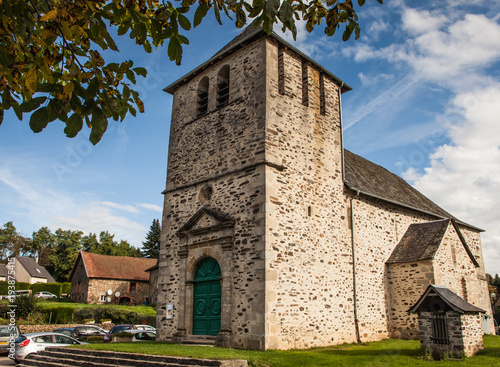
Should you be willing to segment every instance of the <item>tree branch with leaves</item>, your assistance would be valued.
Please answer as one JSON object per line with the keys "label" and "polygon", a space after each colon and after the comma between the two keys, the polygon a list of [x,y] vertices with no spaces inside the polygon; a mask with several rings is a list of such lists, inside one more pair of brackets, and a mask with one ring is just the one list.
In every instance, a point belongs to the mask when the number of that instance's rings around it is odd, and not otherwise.
{"label": "tree branch with leaves", "polygon": [[[167,52],[170,59],[180,65],[183,46],[189,44],[188,38],[182,34],[199,25],[208,13],[212,12],[220,24],[223,16],[235,21],[236,27],[242,28],[250,17],[269,34],[275,24],[281,23],[283,31],[289,29],[295,37],[297,32],[295,21],[303,19],[309,32],[325,20],[325,34],[332,37],[338,29],[345,27],[341,38],[346,42],[354,32],[356,40],[360,35],[357,12],[353,0],[314,0],[307,2],[300,0],[254,0],[250,3],[242,0],[184,0],[173,3],[153,0],[114,0],[110,1],[68,0],[0,0],[0,125],[3,121],[4,111],[12,109],[21,121],[25,113],[31,113],[29,124],[33,132],[39,133],[51,122],[58,119],[66,124],[64,131],[67,137],[75,137],[86,125],[90,130],[90,141],[94,144],[98,143],[107,129],[109,119],[122,122],[128,114],[136,116],[137,112],[144,112],[144,105],[137,91],[132,88],[137,76],[146,77],[146,69],[135,66],[131,59],[118,63],[106,63],[101,53],[107,50],[120,52],[110,32],[111,28],[119,36],[129,36],[148,53],[168,42]],[[356,0],[359,8],[365,4],[365,0]]]}

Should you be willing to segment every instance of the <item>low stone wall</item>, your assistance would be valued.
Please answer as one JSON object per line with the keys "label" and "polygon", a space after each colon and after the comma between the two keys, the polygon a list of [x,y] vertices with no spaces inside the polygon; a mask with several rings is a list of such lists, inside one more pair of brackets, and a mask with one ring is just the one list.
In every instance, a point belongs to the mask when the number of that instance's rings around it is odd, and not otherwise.
{"label": "low stone wall", "polygon": [[[42,332],[49,332],[61,328],[70,328],[78,326],[82,326],[84,324],[47,324],[43,325],[19,325],[20,330],[23,334],[27,333]],[[109,330],[115,325],[111,323],[105,323],[103,324],[92,324],[102,328],[106,330]]]}

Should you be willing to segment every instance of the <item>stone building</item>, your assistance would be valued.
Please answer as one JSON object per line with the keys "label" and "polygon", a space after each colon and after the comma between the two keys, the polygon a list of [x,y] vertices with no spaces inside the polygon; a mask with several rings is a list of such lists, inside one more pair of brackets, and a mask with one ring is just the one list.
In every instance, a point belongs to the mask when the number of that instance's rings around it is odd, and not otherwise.
{"label": "stone building", "polygon": [[[352,89],[337,77],[275,34],[267,35],[251,25],[209,60],[166,88],[173,100],[159,267],[158,332],[160,340],[180,340],[203,336],[227,347],[258,349],[304,348],[362,341],[367,342],[392,337],[417,337],[416,317],[405,314],[430,284],[443,284],[478,307],[490,310],[480,239],[480,229],[458,220],[392,173],[343,148],[342,133],[341,94]],[[415,234],[427,227],[437,231],[429,244]],[[418,255],[406,248],[419,251],[422,242],[429,248]]]}
{"label": "stone building", "polygon": [[72,270],[69,279],[71,283],[71,291],[70,296],[73,301],[87,303],[99,303],[134,304],[134,305],[143,304],[148,296],[149,288],[149,274],[146,270],[156,264],[157,259],[148,259],[120,256],[110,256],[90,253],[80,251]]}

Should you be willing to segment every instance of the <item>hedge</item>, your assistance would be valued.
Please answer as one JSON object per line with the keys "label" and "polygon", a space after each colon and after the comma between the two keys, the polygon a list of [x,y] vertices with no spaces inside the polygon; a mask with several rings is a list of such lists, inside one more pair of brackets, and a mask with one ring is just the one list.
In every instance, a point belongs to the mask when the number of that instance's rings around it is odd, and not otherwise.
{"label": "hedge", "polygon": [[[43,291],[47,291],[53,293],[59,297],[63,294],[69,294],[71,290],[71,283],[67,282],[61,283],[37,283],[31,284],[24,282],[15,282],[15,290],[26,290],[31,289],[33,294]],[[0,281],[0,295],[8,295],[8,281]]]}
{"label": "hedge", "polygon": [[58,298],[61,296],[63,284],[61,283],[35,283],[31,285],[32,293],[35,294],[42,291],[46,291],[55,294]]}
{"label": "hedge", "polygon": [[62,324],[72,323],[74,319],[74,307],[69,306],[67,307],[56,306],[58,305],[52,307],[48,306],[43,307],[42,312],[45,316],[46,320],[51,323]]}
{"label": "hedge", "polygon": [[[24,282],[15,282],[15,290],[26,290],[30,289],[31,284]],[[8,295],[8,285],[9,287],[8,281],[0,281],[0,295]]]}

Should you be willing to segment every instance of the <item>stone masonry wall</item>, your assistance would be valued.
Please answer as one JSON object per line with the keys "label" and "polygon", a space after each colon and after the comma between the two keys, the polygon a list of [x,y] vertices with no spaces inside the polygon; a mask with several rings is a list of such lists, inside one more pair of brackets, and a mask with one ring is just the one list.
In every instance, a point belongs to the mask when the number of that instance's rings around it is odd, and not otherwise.
{"label": "stone masonry wall", "polygon": [[[268,88],[267,93],[266,156],[275,161],[281,161],[285,169],[281,171],[268,166],[266,171],[266,348],[291,349],[335,344],[354,341],[353,323],[351,282],[345,279],[351,279],[349,262],[350,244],[346,235],[346,222],[341,169],[341,143],[339,113],[338,86],[328,77],[324,79],[326,101],[324,116],[320,108],[319,81],[321,77],[320,71],[302,60],[299,56],[287,49],[278,49],[277,45],[270,41],[267,47]],[[284,94],[279,94],[278,59],[282,62],[282,76],[284,73]],[[303,75],[307,81],[307,93],[303,93]],[[308,96],[306,105],[303,97]]]}
{"label": "stone masonry wall", "polygon": [[[166,190],[163,216],[161,250],[157,324],[162,326],[159,330],[159,338],[166,341],[180,330],[189,335],[193,332],[190,322],[192,289],[189,283],[193,278],[196,265],[203,257],[210,256],[216,259],[221,267],[224,297],[230,296],[230,301],[223,305],[223,325],[228,322],[226,346],[255,349],[264,349],[264,209],[264,177],[265,63],[264,40],[258,40],[215,64],[175,92],[173,105]],[[209,232],[199,243],[188,246],[186,257],[179,257],[180,241],[176,233],[201,207],[207,207],[234,219],[232,246],[229,255],[224,255],[221,242],[215,238],[211,240]],[[216,90],[214,86],[218,71],[225,65],[230,65],[230,88],[229,103],[218,109],[215,104]],[[199,81],[207,75],[210,79],[208,114],[198,118],[194,117],[196,91]],[[174,304],[173,319],[165,319],[165,306],[168,302]],[[231,261],[223,260],[223,256],[230,256]],[[210,188],[210,195],[206,195],[206,188]]]}
{"label": "stone masonry wall", "polygon": [[77,266],[76,267],[73,273],[73,277],[71,279],[71,288],[70,297],[73,301],[78,302],[87,302],[88,284],[88,279],[85,268],[82,261],[77,259],[78,263],[74,265]]}
{"label": "stone masonry wall", "polygon": [[434,272],[431,260],[427,260],[418,262],[387,264],[387,274],[388,290],[387,297],[388,301],[389,332],[390,337],[404,339],[419,339],[418,324],[418,316],[415,314],[408,314],[407,311],[415,304],[425,291],[429,284],[435,284],[434,276]]}
{"label": "stone masonry wall", "polygon": [[460,314],[448,311],[446,314],[446,321],[448,333],[449,344],[435,344],[431,338],[433,334],[432,313],[428,312],[421,312],[419,316],[419,325],[421,345],[422,349],[430,353],[439,355],[442,357],[449,357],[460,358],[463,356],[469,357],[484,349],[483,342],[483,333],[480,314]]}
{"label": "stone masonry wall", "polygon": [[[103,279],[93,278],[89,280],[88,292],[86,302],[89,303],[107,303],[107,301],[101,301],[100,298],[101,295],[108,297],[107,290],[112,289],[112,295],[110,296],[112,299],[111,303],[119,303],[119,298],[127,297],[131,299],[131,304],[136,305],[144,304],[146,297],[148,297],[149,283],[148,281],[125,280]],[[130,283],[136,283],[136,288],[135,292],[130,292]],[[117,291],[121,294],[118,298],[114,295]]]}

